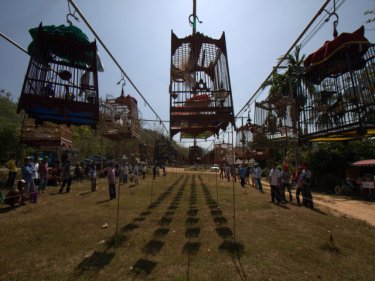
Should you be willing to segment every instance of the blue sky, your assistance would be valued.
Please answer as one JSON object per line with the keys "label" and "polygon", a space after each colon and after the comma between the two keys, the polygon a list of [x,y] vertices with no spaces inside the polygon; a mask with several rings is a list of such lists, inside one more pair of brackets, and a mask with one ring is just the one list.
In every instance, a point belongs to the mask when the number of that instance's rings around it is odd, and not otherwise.
{"label": "blue sky", "polygon": [[[75,2],[126,72],[154,109],[163,120],[169,120],[169,96],[168,92],[170,67],[170,37],[172,29],[180,38],[191,34],[191,27],[188,22],[188,17],[192,11],[192,0],[75,0]],[[204,23],[197,26],[199,32],[214,38],[219,38],[222,32],[226,33],[229,65],[233,94],[235,114],[236,114],[269,74],[276,63],[278,57],[285,53],[325,1],[319,0],[197,0],[197,13],[199,18]],[[31,40],[28,29],[38,26],[41,21],[45,25],[55,25],[66,24],[66,15],[68,11],[67,0],[0,0],[0,31],[26,48]],[[20,93],[29,57],[0,37],[0,89],[9,90],[16,98]],[[375,0],[346,0],[337,12],[340,18],[338,28],[338,32],[352,32],[364,24],[367,18],[364,14],[366,9],[375,9]],[[106,71],[99,74],[100,95],[104,98],[107,94],[119,96],[121,88],[116,84],[121,78],[120,72],[100,45],[99,50]],[[327,40],[332,40],[332,21],[329,21],[301,51],[307,55],[317,49]],[[155,115],[147,107],[128,82],[125,91],[139,100],[139,108],[144,118],[155,119]],[[371,42],[375,42],[375,24],[365,24],[366,36]],[[95,37],[81,20],[73,23],[85,32],[91,41]],[[156,128],[158,124],[149,122],[146,127]]]}

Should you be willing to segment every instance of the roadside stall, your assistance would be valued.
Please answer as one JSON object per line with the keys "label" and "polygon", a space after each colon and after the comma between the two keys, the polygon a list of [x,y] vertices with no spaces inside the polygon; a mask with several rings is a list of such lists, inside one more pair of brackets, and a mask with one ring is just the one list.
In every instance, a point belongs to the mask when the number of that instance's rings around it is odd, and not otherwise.
{"label": "roadside stall", "polygon": [[351,166],[357,171],[357,175],[358,175],[355,180],[355,182],[358,187],[360,191],[360,194],[370,200],[374,200],[375,198],[375,190],[374,186],[375,180],[375,159],[368,159],[366,160],[362,160],[352,163]]}

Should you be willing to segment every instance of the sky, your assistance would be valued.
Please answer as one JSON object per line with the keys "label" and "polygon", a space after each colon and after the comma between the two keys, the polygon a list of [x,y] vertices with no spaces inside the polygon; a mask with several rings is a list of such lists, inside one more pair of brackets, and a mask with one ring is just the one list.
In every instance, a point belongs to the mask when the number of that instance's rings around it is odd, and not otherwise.
{"label": "sky", "polygon": [[[180,38],[190,35],[192,30],[188,18],[192,11],[193,0],[73,0],[130,78],[162,120],[169,120],[169,95],[171,30]],[[278,58],[286,52],[301,33],[326,0],[197,0],[197,15],[203,23],[197,25],[197,31],[213,38],[219,38],[225,31],[235,115],[241,109],[270,73]],[[0,31],[26,49],[31,40],[28,30],[38,26],[41,21],[45,25],[57,25],[66,24],[66,16],[68,12],[68,0],[0,0]],[[17,99],[21,90],[29,59],[27,55],[0,37],[0,88],[10,92]],[[375,42],[375,23],[364,24],[369,17],[363,14],[366,10],[375,9],[375,0],[346,0],[337,11],[339,17],[338,32],[352,32],[365,24],[365,35],[371,42]],[[106,53],[103,47],[98,44],[98,49],[103,62],[105,71],[99,74],[99,92],[101,97],[120,95],[121,88],[117,83],[121,78],[121,72]],[[301,51],[307,55],[315,51],[327,40],[333,40],[332,19],[321,28]],[[145,104],[129,82],[125,87],[125,93],[134,96],[138,101],[139,109],[144,119],[157,119],[154,113]],[[95,38],[83,21],[72,23],[83,30],[92,42]],[[155,129],[161,128],[158,122],[146,122],[144,127]],[[169,123],[164,124],[169,130]]]}

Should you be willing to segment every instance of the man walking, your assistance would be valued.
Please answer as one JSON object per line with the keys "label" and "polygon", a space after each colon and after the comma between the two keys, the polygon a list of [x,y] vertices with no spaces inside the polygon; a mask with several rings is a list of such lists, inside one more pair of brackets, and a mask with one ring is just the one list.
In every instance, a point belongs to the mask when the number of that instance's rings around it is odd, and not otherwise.
{"label": "man walking", "polygon": [[276,198],[278,204],[281,203],[280,193],[279,190],[281,182],[281,174],[275,163],[273,163],[272,166],[272,168],[269,175],[269,179],[271,190],[271,202],[274,203]]}
{"label": "man walking", "polygon": [[260,189],[258,190],[263,191],[261,180],[261,178],[263,171],[261,167],[257,164],[255,166],[255,180],[256,184],[255,184],[257,189]]}

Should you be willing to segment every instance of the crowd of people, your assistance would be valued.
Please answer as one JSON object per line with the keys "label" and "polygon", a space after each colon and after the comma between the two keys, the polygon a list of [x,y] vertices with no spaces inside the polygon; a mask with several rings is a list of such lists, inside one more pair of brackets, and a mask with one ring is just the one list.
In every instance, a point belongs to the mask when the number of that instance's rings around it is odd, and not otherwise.
{"label": "crowd of people", "polygon": [[[59,186],[58,194],[69,193],[71,189],[73,180],[81,182],[85,179],[90,180],[91,193],[97,190],[96,180],[97,182],[97,166],[93,161],[85,165],[77,163],[73,169],[70,162],[66,157],[61,163],[57,163],[53,167],[49,167],[48,160],[48,156],[41,159],[36,157],[32,158],[28,157],[24,158],[21,168],[21,174],[17,177],[18,169],[14,154],[12,154],[10,159],[5,165],[8,169],[8,177],[6,185],[8,191],[5,197],[0,194],[2,200],[8,205],[13,206],[18,204],[23,205],[28,199],[32,203],[37,203],[38,199],[38,194],[45,192],[47,184],[51,184]],[[118,177],[120,183],[134,182],[134,186],[138,184],[139,178],[146,179],[146,164],[142,162],[128,163],[130,162],[118,163],[110,162],[101,172],[102,176],[107,178],[108,184],[109,200],[116,199],[116,181]],[[165,165],[160,166],[155,165],[152,169],[153,173],[153,179],[160,175],[159,168],[161,168],[165,177],[166,173]],[[17,178],[21,179],[15,184]]]}
{"label": "crowd of people", "polygon": [[[306,163],[302,164],[294,174],[290,171],[288,164],[281,165],[277,166],[277,164],[273,163],[269,173],[267,176],[271,191],[271,202],[277,204],[284,204],[288,202],[286,192],[288,193],[289,202],[293,202],[292,187],[295,186],[296,190],[295,196],[296,202],[299,206],[303,205],[312,209],[314,208],[313,200],[310,186],[311,184],[311,172]],[[252,186],[262,192],[263,192],[263,188],[261,179],[264,173],[263,169],[258,163],[252,166],[248,165],[240,165],[237,167],[233,165],[225,165],[220,167],[220,178],[235,182],[239,181],[242,188],[246,185]],[[302,205],[301,202],[301,198],[302,196]]]}
{"label": "crowd of people", "polygon": [[[37,203],[39,193],[44,193],[47,185],[49,181],[54,182],[60,187],[58,193],[69,193],[71,189],[73,178],[78,182],[82,182],[84,178],[90,179],[91,192],[96,192],[97,171],[97,167],[93,161],[85,166],[78,164],[72,169],[69,159],[64,159],[60,168],[49,169],[47,156],[42,159],[34,158],[35,159],[25,158],[21,167],[21,179],[15,184],[17,176],[17,166],[14,154],[6,164],[8,171],[8,177],[6,185],[9,191],[5,198],[9,205],[13,206],[18,203],[23,205],[25,200],[29,200],[33,203]],[[283,204],[287,202],[286,192],[288,192],[289,203],[293,201],[292,190],[292,186],[296,187],[295,197],[297,205],[301,205],[301,195],[303,205],[310,208],[314,207],[310,186],[311,178],[311,172],[305,163],[297,170],[295,174],[291,173],[288,165],[277,166],[275,162],[271,168],[269,174],[267,175],[271,191],[271,202],[277,204]],[[116,177],[122,183],[134,182],[134,186],[138,184],[139,178],[146,179],[146,165],[144,162],[136,163],[115,163],[111,162],[103,171],[103,175],[107,177],[109,197],[110,200],[116,199]],[[220,167],[220,177],[229,181],[240,182],[242,189],[247,185],[251,186],[263,192],[263,188],[261,179],[264,173],[261,166],[256,164],[252,166],[248,165],[231,166],[227,165]],[[153,179],[160,175],[160,170],[162,170],[163,176],[166,176],[165,166],[160,166],[155,165],[152,169]]]}

